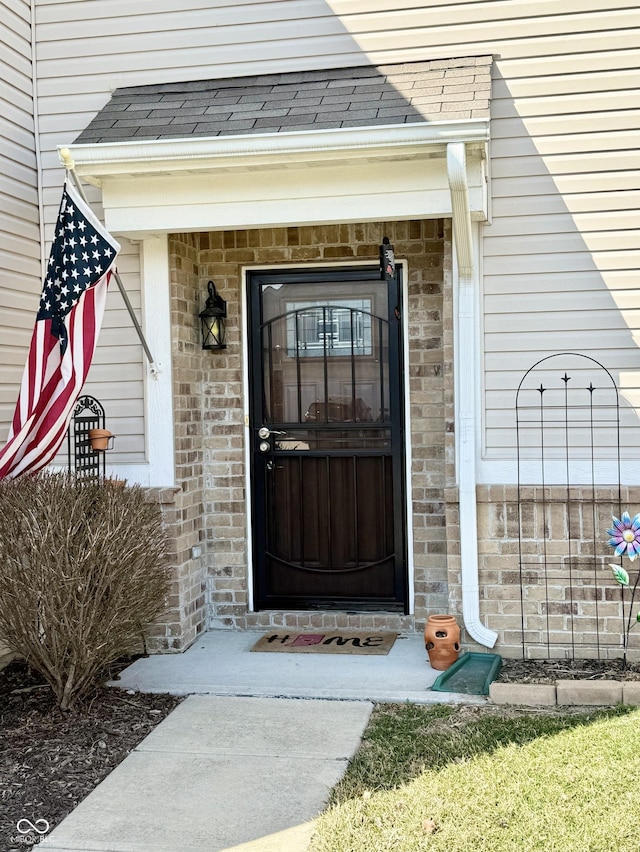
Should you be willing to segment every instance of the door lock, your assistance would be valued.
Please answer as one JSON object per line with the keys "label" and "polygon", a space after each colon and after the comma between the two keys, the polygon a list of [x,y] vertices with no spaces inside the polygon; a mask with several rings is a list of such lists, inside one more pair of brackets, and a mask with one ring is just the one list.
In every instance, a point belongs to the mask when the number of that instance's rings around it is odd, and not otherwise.
{"label": "door lock", "polygon": [[267,441],[263,441],[259,444],[259,448],[260,452],[264,453],[268,452],[271,448],[269,443]]}

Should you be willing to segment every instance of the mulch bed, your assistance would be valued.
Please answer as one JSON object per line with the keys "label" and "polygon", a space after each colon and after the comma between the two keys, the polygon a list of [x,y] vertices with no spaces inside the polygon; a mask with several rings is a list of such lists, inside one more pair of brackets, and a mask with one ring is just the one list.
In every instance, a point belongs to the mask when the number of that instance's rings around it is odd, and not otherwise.
{"label": "mulch bed", "polygon": [[98,689],[83,703],[68,711],[61,711],[56,705],[53,694],[42,678],[21,661],[14,661],[0,673],[0,851],[29,850],[41,837],[24,822],[19,823],[25,834],[18,832],[18,823],[24,819],[43,830],[45,819],[51,830],[84,798],[181,702],[182,698],[164,694],[146,694],[103,687]]}
{"label": "mulch bed", "polygon": [[497,682],[540,683],[550,684],[558,680],[578,679],[585,680],[640,680],[640,665],[628,663],[625,667],[623,660],[521,660],[504,659]]}

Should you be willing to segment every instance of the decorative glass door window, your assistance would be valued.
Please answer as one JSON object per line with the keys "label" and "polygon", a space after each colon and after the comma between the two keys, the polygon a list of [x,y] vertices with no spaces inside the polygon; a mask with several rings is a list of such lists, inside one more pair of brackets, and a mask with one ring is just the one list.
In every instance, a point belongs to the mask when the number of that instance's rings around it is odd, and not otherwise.
{"label": "decorative glass door window", "polygon": [[354,356],[352,355],[368,356],[372,355],[372,320],[371,315],[372,305],[370,299],[348,299],[329,305],[316,302],[287,302],[287,354],[292,357]]}

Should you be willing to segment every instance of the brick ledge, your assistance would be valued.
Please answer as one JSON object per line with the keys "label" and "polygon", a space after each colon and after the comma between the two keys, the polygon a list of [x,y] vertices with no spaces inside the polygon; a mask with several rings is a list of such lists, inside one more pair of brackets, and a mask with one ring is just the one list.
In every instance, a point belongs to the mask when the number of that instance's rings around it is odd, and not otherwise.
{"label": "brick ledge", "polygon": [[527,684],[494,682],[490,686],[490,698],[493,703],[524,706],[610,706],[621,704],[640,706],[640,681],[625,681],[603,680],[599,681],[559,680],[552,684]]}

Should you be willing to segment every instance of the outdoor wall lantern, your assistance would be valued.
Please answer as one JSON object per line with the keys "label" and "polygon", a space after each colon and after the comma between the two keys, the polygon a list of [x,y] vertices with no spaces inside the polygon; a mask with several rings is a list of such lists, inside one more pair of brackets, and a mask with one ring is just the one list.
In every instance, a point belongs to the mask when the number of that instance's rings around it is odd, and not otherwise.
{"label": "outdoor wall lantern", "polygon": [[204,309],[199,315],[201,321],[202,341],[202,348],[206,350],[222,350],[226,348],[225,340],[226,336],[225,319],[227,315],[227,304],[217,292],[213,281],[208,281],[208,295]]}
{"label": "outdoor wall lantern", "polygon": [[388,237],[384,236],[382,243],[379,247],[380,267],[381,279],[384,280],[395,277],[395,270],[396,266],[395,261],[394,246],[390,242]]}

